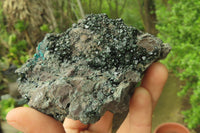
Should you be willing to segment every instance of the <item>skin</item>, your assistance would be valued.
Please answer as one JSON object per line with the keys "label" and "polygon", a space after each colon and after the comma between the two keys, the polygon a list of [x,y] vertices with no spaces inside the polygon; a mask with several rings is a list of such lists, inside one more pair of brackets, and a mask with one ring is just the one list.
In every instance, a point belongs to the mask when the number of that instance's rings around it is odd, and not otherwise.
{"label": "skin", "polygon": [[[152,115],[153,110],[159,98],[163,88],[168,76],[168,72],[165,66],[158,62],[152,64],[147,70],[143,79],[140,87],[136,88],[135,92],[130,100],[129,112],[126,118],[116,133],[151,133]],[[31,108],[24,107],[20,107],[12,110],[7,114],[7,122],[14,127],[19,130],[25,133],[66,133],[64,132],[71,133],[111,133],[113,114],[109,112],[107,112],[102,116],[100,120],[94,124],[86,125],[83,124],[79,121],[66,118],[63,124],[50,117]]]}

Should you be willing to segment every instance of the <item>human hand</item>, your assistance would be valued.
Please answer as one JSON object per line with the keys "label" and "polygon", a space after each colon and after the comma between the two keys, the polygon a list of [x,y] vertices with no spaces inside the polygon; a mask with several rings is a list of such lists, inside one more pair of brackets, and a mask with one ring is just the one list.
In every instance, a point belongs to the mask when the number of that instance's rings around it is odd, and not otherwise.
{"label": "human hand", "polygon": [[[160,63],[153,63],[147,70],[143,79],[140,87],[136,88],[136,89],[131,99],[130,98],[129,112],[126,118],[116,133],[150,133],[151,131],[152,113],[155,106],[159,98],[163,88],[168,76],[168,72],[165,66]],[[112,124],[113,114],[107,111],[101,118],[99,121],[94,124],[86,125],[83,124],[79,121],[66,118],[63,124],[57,121],[51,117],[46,115],[31,108],[24,107],[20,107],[10,111],[7,115],[7,122],[14,127],[21,131],[25,133],[63,133],[67,132],[68,133],[111,133],[112,128]]]}

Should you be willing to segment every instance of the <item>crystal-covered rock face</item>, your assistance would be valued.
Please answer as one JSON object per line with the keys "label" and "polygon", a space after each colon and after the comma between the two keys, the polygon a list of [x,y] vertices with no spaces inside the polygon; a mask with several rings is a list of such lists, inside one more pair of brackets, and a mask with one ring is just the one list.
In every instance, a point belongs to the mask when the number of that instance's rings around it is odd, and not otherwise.
{"label": "crystal-covered rock face", "polygon": [[146,69],[154,62],[160,59],[165,58],[171,49],[169,45],[162,43],[162,41],[152,35],[145,33],[145,34],[133,27],[130,27],[124,24],[122,19],[110,19],[104,14],[97,14],[95,15],[89,15],[84,19],[75,24],[65,32],[60,34],[47,34],[42,42],[39,43],[36,54],[21,67],[16,71],[20,75],[19,82],[19,91],[28,101],[29,106],[46,114],[52,116],[59,121],[63,121],[65,117],[68,117],[82,122],[86,124],[97,122],[100,118],[107,110],[116,114],[123,114],[128,112],[129,100],[133,93],[135,87],[141,80],[141,78]]}

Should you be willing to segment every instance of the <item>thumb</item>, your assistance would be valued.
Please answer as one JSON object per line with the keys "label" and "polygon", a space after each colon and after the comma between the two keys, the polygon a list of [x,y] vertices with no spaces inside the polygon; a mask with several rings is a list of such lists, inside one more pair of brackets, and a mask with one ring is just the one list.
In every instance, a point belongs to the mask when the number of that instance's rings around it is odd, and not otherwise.
{"label": "thumb", "polygon": [[137,87],[135,91],[133,96],[132,97],[130,101],[129,110],[129,112],[126,118],[119,129],[117,133],[151,133],[151,129],[152,113],[152,99],[150,94],[146,89],[142,87]]}

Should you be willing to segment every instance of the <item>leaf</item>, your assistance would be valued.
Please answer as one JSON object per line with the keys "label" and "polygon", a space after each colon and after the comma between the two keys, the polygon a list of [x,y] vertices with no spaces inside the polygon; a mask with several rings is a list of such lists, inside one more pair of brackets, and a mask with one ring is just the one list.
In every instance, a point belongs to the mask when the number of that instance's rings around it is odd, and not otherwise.
{"label": "leaf", "polygon": [[15,29],[19,31],[20,32],[25,31],[28,26],[29,25],[24,22],[26,21],[19,21],[21,20],[17,21],[18,22],[14,25]]}

